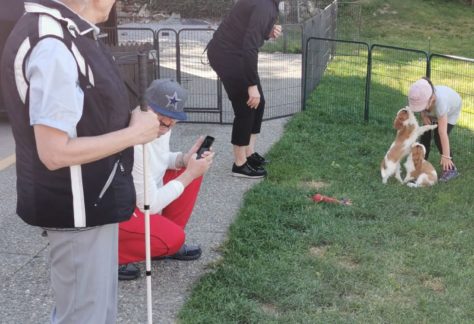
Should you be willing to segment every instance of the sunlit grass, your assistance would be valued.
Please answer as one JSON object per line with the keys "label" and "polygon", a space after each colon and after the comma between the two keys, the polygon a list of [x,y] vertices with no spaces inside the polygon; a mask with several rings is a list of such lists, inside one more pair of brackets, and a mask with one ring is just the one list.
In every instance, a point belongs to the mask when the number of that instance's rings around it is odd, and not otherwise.
{"label": "sunlit grass", "polygon": [[[221,249],[223,259],[209,267],[209,273],[200,280],[180,315],[180,323],[456,323],[470,323],[474,321],[474,236],[472,194],[474,190],[474,157],[473,100],[471,95],[473,84],[472,65],[444,58],[434,59],[432,79],[436,84],[446,84],[461,93],[464,101],[462,117],[450,139],[460,175],[457,179],[428,188],[412,189],[391,179],[386,186],[381,183],[379,171],[380,162],[395,136],[392,121],[397,110],[405,104],[409,84],[424,75],[425,67],[417,55],[401,55],[383,50],[376,52],[371,87],[369,122],[364,122],[366,71],[366,54],[348,47],[339,47],[316,90],[309,97],[306,110],[294,116],[287,125],[283,136],[267,155],[273,161],[268,166],[269,176],[246,194],[244,204]],[[445,1],[401,1],[389,3],[413,19],[422,19],[412,24],[428,23],[430,31],[434,12],[439,11],[438,17],[441,21]],[[315,203],[309,198],[317,192],[335,197],[352,199],[352,206]],[[438,170],[440,155],[434,148],[429,159]],[[452,4],[446,4],[447,17],[459,12]],[[383,1],[362,0],[377,9]],[[418,12],[435,2],[439,8]],[[399,39],[413,37],[405,33]],[[474,41],[469,46],[474,50]]]}
{"label": "sunlit grass", "polygon": [[444,1],[440,0],[422,1],[399,0],[395,1],[371,0],[362,0],[363,15],[361,39],[368,40],[374,43],[378,43],[412,48],[445,54],[461,55],[468,57],[473,57],[472,45],[474,41],[474,7],[467,5],[461,5],[459,1]]}
{"label": "sunlit grass", "polygon": [[[268,167],[269,177],[249,192],[236,221],[231,227],[228,241],[221,247],[224,259],[209,268],[210,273],[201,279],[180,315],[181,323],[457,323],[472,322],[474,302],[471,297],[474,290],[474,228],[471,223],[474,213],[471,200],[474,180],[473,151],[465,139],[473,140],[474,131],[460,126],[451,139],[461,177],[450,182],[423,189],[411,189],[391,179],[387,185],[380,183],[379,164],[394,137],[391,121],[399,105],[395,102],[406,100],[406,90],[397,80],[374,84],[373,102],[385,108],[374,107],[377,117],[363,123],[364,93],[365,86],[364,59],[352,56],[335,56],[331,62],[321,83],[309,99],[306,111],[295,116],[288,124],[284,135],[267,156],[273,161]],[[349,207],[315,203],[309,198],[317,192],[340,198],[351,198],[354,204]],[[395,68],[387,63],[376,70],[380,74],[393,73]],[[435,149],[430,159],[438,169],[439,154]],[[403,71],[403,78],[415,80],[419,75]],[[405,63],[418,65],[414,60]]]}

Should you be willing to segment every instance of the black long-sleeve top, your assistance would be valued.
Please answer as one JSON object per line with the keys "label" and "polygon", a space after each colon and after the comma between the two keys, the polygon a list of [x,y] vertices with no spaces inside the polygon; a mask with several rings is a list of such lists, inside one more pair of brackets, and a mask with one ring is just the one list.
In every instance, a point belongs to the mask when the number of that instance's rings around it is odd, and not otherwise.
{"label": "black long-sleeve top", "polygon": [[230,54],[234,53],[242,56],[244,68],[244,77],[247,81],[247,86],[256,85],[258,78],[258,51],[268,37],[278,17],[278,4],[281,0],[238,0],[228,15],[219,26],[213,37],[213,41],[218,43],[219,48]]}

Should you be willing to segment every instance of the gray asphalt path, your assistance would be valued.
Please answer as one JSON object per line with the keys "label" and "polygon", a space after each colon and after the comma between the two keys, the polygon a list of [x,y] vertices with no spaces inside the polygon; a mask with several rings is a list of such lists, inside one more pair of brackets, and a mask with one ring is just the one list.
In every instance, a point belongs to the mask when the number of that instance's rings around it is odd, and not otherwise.
{"label": "gray asphalt path", "polygon": [[[152,266],[153,317],[155,323],[175,323],[177,313],[186,300],[194,284],[206,271],[206,266],[220,259],[219,248],[226,238],[228,227],[232,223],[241,204],[244,193],[260,180],[254,180],[235,178],[230,175],[232,160],[232,147],[230,143],[231,126],[225,125],[195,124],[178,124],[173,131],[172,148],[176,150],[187,150],[200,135],[213,135],[216,139],[213,147],[216,154],[215,161],[211,169],[205,177],[195,210],[187,227],[187,242],[200,244],[203,250],[203,256],[197,261],[187,262],[171,260],[153,261]],[[47,239],[43,238],[39,229],[25,224],[15,215],[16,198],[15,193],[15,167],[12,165],[0,170],[0,323],[9,324],[27,324],[48,323],[52,300],[49,284],[47,258],[48,247]],[[146,281],[144,276],[136,281],[120,282],[118,323],[146,323]],[[264,122],[257,148],[258,152],[265,153],[280,137],[287,119],[279,119]],[[0,127],[0,161],[13,153],[13,141],[7,124],[3,123]],[[100,271],[100,264],[90,265]],[[143,272],[144,266],[141,262],[140,266]]]}

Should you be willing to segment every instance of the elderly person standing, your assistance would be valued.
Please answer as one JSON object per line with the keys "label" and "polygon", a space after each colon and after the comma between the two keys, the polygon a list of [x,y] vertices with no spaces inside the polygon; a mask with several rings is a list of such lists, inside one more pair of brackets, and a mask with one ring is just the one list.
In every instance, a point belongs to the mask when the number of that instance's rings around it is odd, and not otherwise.
{"label": "elderly person standing", "polygon": [[234,161],[232,172],[233,176],[248,178],[263,178],[267,173],[263,167],[268,161],[255,151],[257,136],[260,132],[264,112],[265,102],[258,72],[258,51],[267,39],[280,37],[281,31],[281,26],[275,24],[278,17],[278,8],[279,0],[238,0],[228,15],[220,25],[208,45],[208,57],[210,64],[222,81],[233,108],[234,118],[231,139],[233,145]]}
{"label": "elderly person standing", "polygon": [[2,59],[2,89],[16,144],[17,172],[17,213],[26,223],[46,229],[49,241],[50,277],[54,300],[51,323],[115,323],[117,310],[118,222],[128,220],[133,212],[136,198],[131,174],[133,162],[133,146],[151,141],[159,134],[159,122],[153,112],[142,112],[137,109],[130,114],[126,89],[113,59],[97,37],[99,31],[96,24],[106,20],[115,0],[40,0],[25,3],[26,14],[21,17],[7,41]]}
{"label": "elderly person standing", "polygon": [[434,131],[434,141],[441,155],[440,164],[443,170],[440,180],[445,182],[458,176],[458,171],[453,161],[453,157],[449,139],[449,135],[459,118],[462,107],[462,100],[459,94],[454,90],[449,87],[440,85],[434,86],[428,78],[422,78],[411,85],[409,90],[408,97],[409,108],[414,112],[420,112],[423,123],[425,125],[438,124],[437,129],[425,133],[421,136],[420,143],[424,145],[426,149],[426,160],[429,156],[431,143]]}

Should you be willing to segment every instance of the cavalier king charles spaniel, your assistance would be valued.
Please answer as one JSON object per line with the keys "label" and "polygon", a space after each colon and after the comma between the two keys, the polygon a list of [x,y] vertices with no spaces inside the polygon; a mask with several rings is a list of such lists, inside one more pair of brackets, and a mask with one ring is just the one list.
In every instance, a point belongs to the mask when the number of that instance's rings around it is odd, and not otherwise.
{"label": "cavalier king charles spaniel", "polygon": [[393,127],[397,130],[396,137],[381,163],[380,169],[383,183],[386,184],[389,177],[395,175],[395,178],[401,183],[403,183],[400,173],[400,166],[401,160],[409,154],[412,144],[416,142],[417,138],[426,131],[435,129],[438,125],[429,125],[419,126],[416,118],[413,112],[406,107],[399,110],[394,121]]}
{"label": "cavalier king charles spaniel", "polygon": [[424,145],[419,143],[414,143],[411,148],[411,151],[404,165],[406,169],[407,173],[404,182],[410,187],[422,187],[431,186],[437,183],[438,178],[437,173],[435,169],[432,164],[425,159],[426,150]]}

